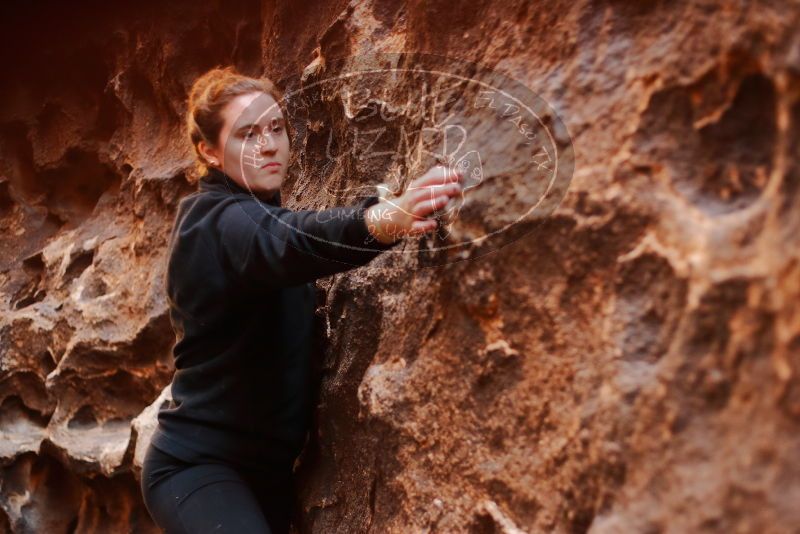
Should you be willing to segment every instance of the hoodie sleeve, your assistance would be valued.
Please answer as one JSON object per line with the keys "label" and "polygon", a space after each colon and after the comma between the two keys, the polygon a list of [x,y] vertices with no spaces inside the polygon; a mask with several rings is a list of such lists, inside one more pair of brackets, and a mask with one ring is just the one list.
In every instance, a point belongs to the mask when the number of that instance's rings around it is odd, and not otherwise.
{"label": "hoodie sleeve", "polygon": [[282,207],[268,206],[254,202],[235,202],[224,209],[219,218],[219,230],[221,257],[224,266],[235,278],[273,288],[285,287],[297,285],[366,264],[383,251],[390,249],[397,243],[382,244],[369,233],[364,215],[366,209],[380,200],[378,196],[370,196],[353,206],[332,208],[318,211],[310,210],[293,211]]}

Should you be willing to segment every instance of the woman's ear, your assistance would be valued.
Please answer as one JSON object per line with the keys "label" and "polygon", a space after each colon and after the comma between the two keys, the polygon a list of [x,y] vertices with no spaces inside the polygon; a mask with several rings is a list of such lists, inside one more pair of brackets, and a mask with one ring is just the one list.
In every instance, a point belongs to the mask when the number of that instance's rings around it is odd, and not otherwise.
{"label": "woman's ear", "polygon": [[200,140],[198,144],[198,149],[200,153],[203,157],[206,164],[212,166],[217,167],[221,166],[221,159],[217,149],[208,145],[204,140]]}

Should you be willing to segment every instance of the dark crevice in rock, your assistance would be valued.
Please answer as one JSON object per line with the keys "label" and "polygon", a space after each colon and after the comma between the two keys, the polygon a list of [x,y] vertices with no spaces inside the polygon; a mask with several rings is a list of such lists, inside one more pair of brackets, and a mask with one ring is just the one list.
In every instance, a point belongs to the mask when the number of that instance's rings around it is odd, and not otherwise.
{"label": "dark crevice in rock", "polygon": [[14,201],[11,195],[9,184],[9,181],[5,178],[0,178],[0,217],[5,216],[12,208],[14,204]]}
{"label": "dark crevice in rock", "polygon": [[26,406],[20,397],[16,395],[12,395],[5,398],[0,406],[0,429],[4,432],[13,432],[16,430],[21,430],[23,426],[35,426],[41,428],[45,428],[49,420],[48,416]]}
{"label": "dark crevice in rock", "polygon": [[688,288],[688,282],[677,278],[667,260],[657,255],[647,254],[621,266],[615,280],[617,297],[615,305],[619,330],[619,343],[623,351],[622,358],[626,360],[654,363],[666,354],[685,305]]}
{"label": "dark crevice in rock", "polygon": [[69,421],[67,427],[73,429],[94,427],[98,425],[98,420],[96,415],[95,415],[93,407],[89,405],[86,405],[81,407]]}
{"label": "dark crevice in rock", "polygon": [[759,72],[745,76],[739,83],[735,96],[718,119],[695,129],[699,111],[694,103],[703,85],[690,88],[675,86],[658,91],[651,98],[635,137],[638,158],[665,166],[676,189],[709,215],[721,215],[747,207],[760,196],[771,172],[774,158],[773,150],[777,134],[777,115],[775,87],[770,79]]}
{"label": "dark crevice in rock", "polygon": [[88,251],[83,251],[70,258],[70,262],[67,266],[63,280],[63,284],[67,285],[77,278],[89,267],[93,264],[94,258],[94,250],[86,250]]}
{"label": "dark crevice in rock", "polygon": [[101,162],[96,154],[71,149],[66,155],[63,166],[39,174],[38,179],[42,187],[46,192],[46,204],[49,211],[76,226],[91,215],[100,197],[107,192],[113,193],[119,189],[121,178],[116,172]]}
{"label": "dark crevice in rock", "polygon": [[45,266],[41,252],[24,259],[22,263],[25,280],[24,284],[14,295],[11,300],[12,306],[16,309],[21,309],[43,300],[46,296],[46,289],[43,287]]}

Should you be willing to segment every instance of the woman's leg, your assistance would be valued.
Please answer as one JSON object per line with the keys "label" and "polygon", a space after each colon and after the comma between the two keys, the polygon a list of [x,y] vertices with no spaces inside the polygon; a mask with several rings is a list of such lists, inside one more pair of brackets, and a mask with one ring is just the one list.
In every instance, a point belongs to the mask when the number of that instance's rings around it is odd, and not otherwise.
{"label": "woman's leg", "polygon": [[206,532],[223,533],[236,533],[273,534],[254,492],[237,471],[223,464],[183,464],[180,469],[152,484],[152,473],[162,466],[156,460],[163,460],[164,454],[147,452],[142,473],[142,489],[145,503],[154,521],[169,534],[197,534]]}
{"label": "woman's leg", "polygon": [[286,466],[282,468],[276,468],[269,471],[260,473],[252,472],[245,472],[247,482],[254,491],[262,509],[272,530],[273,534],[289,534],[292,515],[295,506],[296,488],[291,466]]}

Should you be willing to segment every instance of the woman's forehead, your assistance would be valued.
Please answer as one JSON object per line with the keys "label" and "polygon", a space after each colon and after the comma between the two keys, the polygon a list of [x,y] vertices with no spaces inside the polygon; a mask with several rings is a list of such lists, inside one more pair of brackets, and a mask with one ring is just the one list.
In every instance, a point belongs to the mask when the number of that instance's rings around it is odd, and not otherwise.
{"label": "woman's forehead", "polygon": [[275,120],[283,118],[283,114],[279,106],[272,96],[266,93],[261,92],[259,93],[250,93],[236,97],[230,104],[227,109],[230,118],[234,120],[236,124],[270,124]]}

